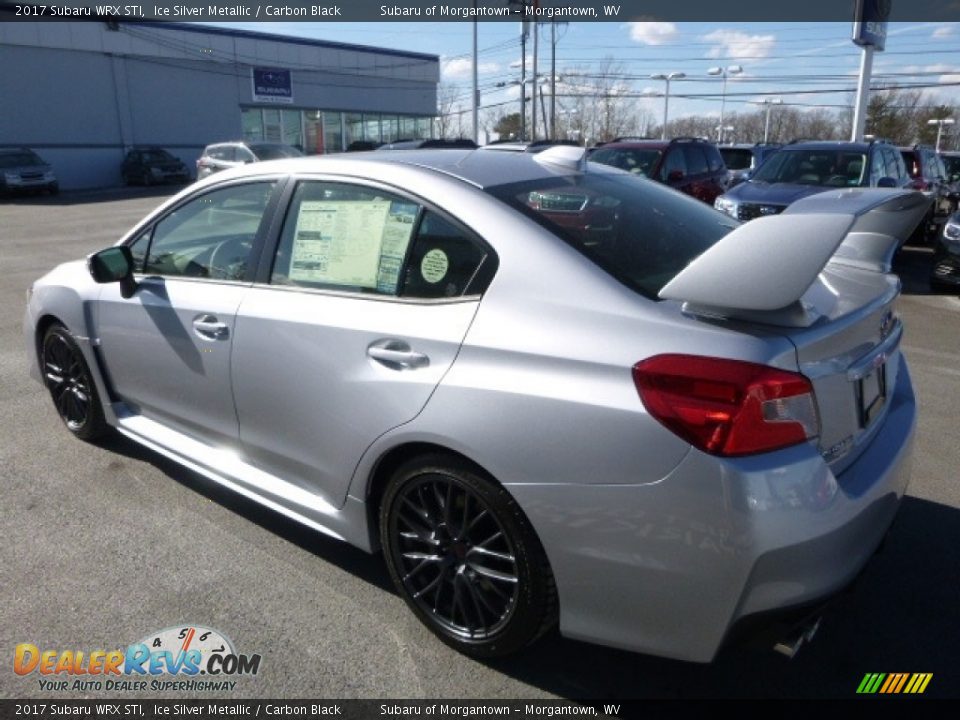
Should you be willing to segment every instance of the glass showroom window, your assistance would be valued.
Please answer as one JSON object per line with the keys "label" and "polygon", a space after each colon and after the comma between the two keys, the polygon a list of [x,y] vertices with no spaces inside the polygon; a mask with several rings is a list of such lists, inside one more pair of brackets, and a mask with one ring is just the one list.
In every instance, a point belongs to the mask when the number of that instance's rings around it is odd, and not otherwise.
{"label": "glass showroom window", "polygon": [[382,141],[386,143],[393,142],[399,139],[398,130],[398,118],[395,116],[384,115],[381,120],[381,125]]}
{"label": "glass showroom window", "polygon": [[339,152],[345,148],[342,129],[342,122],[341,113],[337,112],[323,112],[324,136],[324,148],[326,153]]}
{"label": "glass showroom window", "polygon": [[363,116],[363,140],[370,141],[376,143],[381,142],[380,127],[380,114],[365,113]]}
{"label": "glass showroom window", "polygon": [[353,142],[363,140],[363,119],[361,114],[345,114],[345,136],[344,140],[347,147]]}
{"label": "glass showroom window", "polygon": [[246,141],[258,141],[263,139],[263,131],[262,112],[258,107],[251,109],[242,109],[242,127],[243,139]]}
{"label": "glass showroom window", "polygon": [[297,147],[301,149],[304,147],[304,142],[302,126],[303,114],[300,110],[281,110],[282,122],[282,138],[281,142],[288,145]]}

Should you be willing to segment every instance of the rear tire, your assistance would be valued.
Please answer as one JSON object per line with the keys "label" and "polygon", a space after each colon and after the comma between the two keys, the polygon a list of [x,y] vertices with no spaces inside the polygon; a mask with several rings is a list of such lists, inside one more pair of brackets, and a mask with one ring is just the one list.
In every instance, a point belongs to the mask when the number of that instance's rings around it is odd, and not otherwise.
{"label": "rear tire", "polygon": [[67,329],[63,325],[53,324],[44,335],[40,351],[41,371],[44,383],[50,393],[54,406],[68,430],[79,439],[90,441],[105,435],[109,429],[104,417],[102,406],[90,371],[79,347]]}
{"label": "rear tire", "polygon": [[396,470],[387,488],[380,510],[380,534],[389,573],[402,598],[422,622],[444,642],[463,653],[480,659],[504,656],[527,646],[556,624],[557,602],[555,585],[544,550],[518,505],[503,487],[470,464],[455,457],[437,454],[413,459]]}

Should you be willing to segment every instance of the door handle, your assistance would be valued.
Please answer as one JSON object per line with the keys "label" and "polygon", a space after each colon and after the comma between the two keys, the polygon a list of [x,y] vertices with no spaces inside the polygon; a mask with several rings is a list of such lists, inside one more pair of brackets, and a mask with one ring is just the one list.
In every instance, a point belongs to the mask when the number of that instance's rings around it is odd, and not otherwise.
{"label": "door handle", "polygon": [[422,368],[429,365],[429,359],[427,355],[412,350],[408,344],[399,340],[386,340],[371,344],[367,349],[367,356],[391,369],[397,370]]}
{"label": "door handle", "polygon": [[195,333],[203,339],[207,340],[226,339],[229,335],[229,327],[224,323],[219,321],[215,315],[207,314],[202,314],[193,319],[192,323]]}

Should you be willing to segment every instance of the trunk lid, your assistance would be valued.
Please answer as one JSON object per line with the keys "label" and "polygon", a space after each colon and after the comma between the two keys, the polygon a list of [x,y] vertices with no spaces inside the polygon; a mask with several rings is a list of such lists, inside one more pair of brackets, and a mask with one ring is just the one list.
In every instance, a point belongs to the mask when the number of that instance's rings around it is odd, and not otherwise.
{"label": "trunk lid", "polygon": [[899,278],[888,273],[894,252],[921,220],[927,204],[921,193],[883,190],[855,190],[823,193],[791,205],[783,215],[762,218],[737,228],[692,262],[659,293],[662,298],[682,301],[685,313],[706,318],[756,324],[788,338],[796,348],[798,368],[814,385],[820,421],[819,450],[836,473],[852,463],[882,424],[901,364],[899,349],[902,327],[895,308],[900,289]]}

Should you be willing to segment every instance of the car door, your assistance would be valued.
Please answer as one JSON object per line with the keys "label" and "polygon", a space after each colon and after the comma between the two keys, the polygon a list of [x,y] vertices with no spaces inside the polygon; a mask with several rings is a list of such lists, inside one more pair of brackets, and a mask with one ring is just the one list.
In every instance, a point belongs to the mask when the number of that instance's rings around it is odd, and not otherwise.
{"label": "car door", "polygon": [[236,443],[238,431],[230,381],[230,359],[236,312],[245,291],[250,285],[276,180],[251,182],[235,182],[204,191],[185,200],[140,233],[130,246],[137,265],[137,289],[131,297],[123,298],[119,284],[104,285],[98,302],[96,324],[102,356],[113,391],[132,411],[210,443]]}
{"label": "car door", "polygon": [[237,317],[232,373],[244,455],[253,465],[337,506],[343,504],[356,463],[378,436],[416,417],[454,360],[476,311],[494,258],[487,246],[453,221],[396,191],[368,184],[303,180],[297,185],[279,236],[271,272],[245,295]]}

